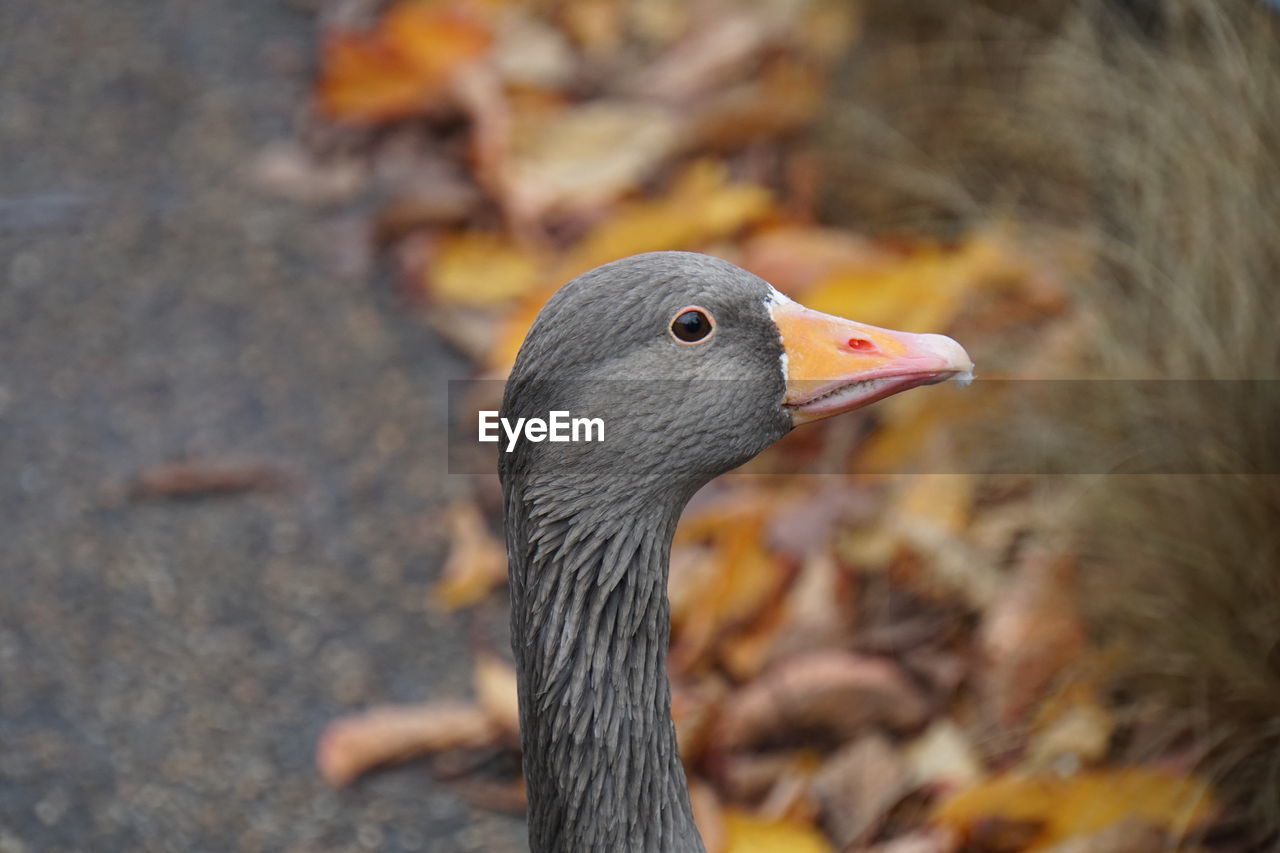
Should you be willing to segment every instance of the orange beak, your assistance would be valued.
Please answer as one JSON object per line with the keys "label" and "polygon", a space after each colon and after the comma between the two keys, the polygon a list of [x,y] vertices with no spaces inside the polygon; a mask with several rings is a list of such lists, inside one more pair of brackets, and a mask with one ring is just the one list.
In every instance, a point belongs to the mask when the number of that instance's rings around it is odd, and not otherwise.
{"label": "orange beak", "polygon": [[796,425],[859,408],[910,388],[941,382],[951,377],[970,377],[974,365],[965,350],[953,339],[939,334],[918,334],[889,330],[814,311],[783,297],[773,300],[769,309],[781,335],[786,383],[785,403]]}

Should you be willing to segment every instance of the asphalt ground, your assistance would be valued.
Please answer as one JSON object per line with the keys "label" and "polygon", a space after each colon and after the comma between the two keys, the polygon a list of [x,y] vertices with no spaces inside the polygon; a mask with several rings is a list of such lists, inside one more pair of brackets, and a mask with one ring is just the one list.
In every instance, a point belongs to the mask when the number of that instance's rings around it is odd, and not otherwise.
{"label": "asphalt ground", "polygon": [[[344,274],[323,249],[333,215],[263,195],[248,177],[247,163],[271,140],[286,138],[307,85],[313,18],[275,0],[46,0],[0,3],[0,851],[225,850],[521,850],[523,821],[471,806],[422,763],[384,772],[339,793],[326,788],[312,765],[315,740],[330,718],[374,703],[467,695],[472,651],[464,623],[427,607],[427,590],[443,558],[440,509],[458,484],[443,474],[445,381],[465,368],[377,276]],[[125,488],[137,474],[173,459],[266,466],[285,478],[277,487],[215,497],[137,500]]]}

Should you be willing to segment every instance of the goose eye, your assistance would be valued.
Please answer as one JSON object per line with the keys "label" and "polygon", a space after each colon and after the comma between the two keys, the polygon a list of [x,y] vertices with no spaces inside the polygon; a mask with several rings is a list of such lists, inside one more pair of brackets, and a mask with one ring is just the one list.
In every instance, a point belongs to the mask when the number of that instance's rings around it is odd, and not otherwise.
{"label": "goose eye", "polygon": [[714,324],[710,315],[703,309],[695,307],[683,308],[674,318],[671,325],[671,334],[679,341],[685,343],[699,343],[708,337],[714,328]]}

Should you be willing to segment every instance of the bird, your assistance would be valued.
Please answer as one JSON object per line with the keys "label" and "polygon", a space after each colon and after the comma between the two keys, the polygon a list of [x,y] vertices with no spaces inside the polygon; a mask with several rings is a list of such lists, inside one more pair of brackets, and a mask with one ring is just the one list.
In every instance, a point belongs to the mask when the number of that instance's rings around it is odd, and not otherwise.
{"label": "bird", "polygon": [[891,331],[810,310],[785,296],[761,278],[724,260],[693,252],[654,252],[624,258],[586,272],[556,290],[530,326],[507,380],[501,406],[504,419],[546,417],[552,410],[599,417],[604,425],[602,441],[522,441],[499,456],[511,596],[511,634],[518,689],[523,770],[528,798],[529,843],[532,851],[703,851],[673,725],[666,661],[670,622],[666,588],[671,540],[681,512],[694,493],[713,478],[742,464],[800,424],[843,413],[920,385],[971,375],[973,364],[962,346],[947,336]]}

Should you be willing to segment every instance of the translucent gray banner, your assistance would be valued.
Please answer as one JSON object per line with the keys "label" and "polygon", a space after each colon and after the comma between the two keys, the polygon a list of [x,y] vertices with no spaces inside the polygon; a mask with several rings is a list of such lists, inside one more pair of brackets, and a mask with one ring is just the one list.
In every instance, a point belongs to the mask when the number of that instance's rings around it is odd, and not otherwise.
{"label": "translucent gray banner", "polygon": [[[911,391],[865,408],[797,428],[745,468],[759,474],[867,474],[950,473],[1047,475],[1160,474],[1280,474],[1280,380],[979,380],[964,389],[951,383]],[[617,446],[618,419],[641,416],[660,419],[663,406],[711,406],[753,398],[753,388],[733,380],[613,380],[598,382],[549,380],[528,394],[549,404],[536,418],[545,424],[502,424],[498,419],[505,382],[493,380],[459,380],[449,382],[448,472],[455,475],[493,474],[499,457],[518,441],[593,441],[612,453],[627,453],[629,448]],[[745,430],[762,412],[746,408],[736,413]],[[885,452],[884,443],[896,439],[893,453]]]}

